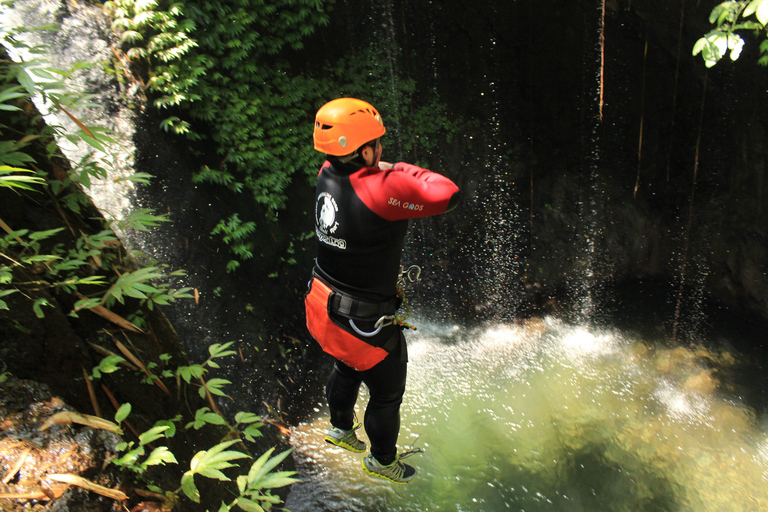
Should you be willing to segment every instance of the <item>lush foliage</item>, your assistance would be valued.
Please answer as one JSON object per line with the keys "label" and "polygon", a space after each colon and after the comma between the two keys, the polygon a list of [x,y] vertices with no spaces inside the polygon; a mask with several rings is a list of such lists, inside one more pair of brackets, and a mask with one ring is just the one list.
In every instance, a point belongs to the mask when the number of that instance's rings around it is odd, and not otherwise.
{"label": "lush foliage", "polygon": [[[62,128],[43,125],[32,118],[37,116],[28,99],[35,95],[39,95],[74,119],[68,109],[73,109],[83,100],[82,96],[67,92],[61,81],[55,80],[56,76],[67,77],[77,69],[63,71],[52,69],[42,58],[16,63],[6,58],[0,64],[0,107],[7,121],[2,127],[5,140],[0,140],[0,187],[52,197],[62,213],[62,224],[67,225],[66,213],[79,214],[91,201],[85,191],[94,179],[104,178],[108,173],[102,163],[108,158],[97,158],[96,154],[106,155],[113,139],[103,131],[77,121],[80,131],[74,134],[65,133]],[[189,289],[172,290],[164,281],[164,271],[157,267],[136,269],[133,260],[120,253],[118,239],[104,221],[104,229],[97,233],[76,235],[72,229],[60,228],[38,231],[10,226],[0,218],[0,227],[5,232],[0,239],[0,309],[8,309],[7,301],[1,300],[15,294],[30,298],[31,305],[38,318],[45,315],[44,307],[52,306],[47,298],[37,297],[43,293],[67,293],[77,298],[72,314],[82,309],[109,308],[131,296],[150,309],[156,304],[161,305],[189,295]],[[84,141],[94,149],[72,168],[57,152],[56,135]],[[122,221],[125,228],[142,229],[167,219],[144,210]],[[49,175],[28,151],[33,145],[54,168]],[[19,46],[12,29],[4,28],[2,36],[7,44]],[[118,277],[111,270],[116,267],[123,269]],[[34,167],[37,171],[22,167],[13,166]]]}
{"label": "lush foliage", "polygon": [[739,1],[728,1],[720,4],[713,9],[709,18],[710,23],[714,24],[715,28],[697,41],[693,49],[693,56],[700,53],[707,67],[712,67],[718,62],[730,51],[730,59],[734,61],[739,58],[745,43],[744,39],[736,32],[741,31],[751,32],[758,37],[763,37],[760,47],[760,57],[758,61],[760,65],[768,65],[768,33],[765,28],[768,23],[768,0],[741,0]]}
{"label": "lush foliage", "polygon": [[[63,85],[53,79],[55,74],[66,76],[70,73],[52,69],[41,60],[14,63],[2,53],[0,57],[0,110],[3,114],[2,135],[0,142],[0,189],[52,202],[60,213],[63,227],[37,231],[21,227],[12,228],[0,217],[0,227],[5,233],[0,239],[0,309],[10,309],[8,297],[15,295],[28,298],[36,315],[42,319],[57,294],[70,294],[74,303],[72,315],[83,309],[90,309],[131,331],[142,326],[137,314],[132,325],[108,310],[118,304],[134,307],[138,311],[190,296],[189,289],[172,290],[163,282],[166,276],[160,268],[153,266],[137,268],[135,260],[124,253],[116,236],[103,220],[104,229],[94,234],[76,232],[71,226],[92,202],[85,192],[92,180],[107,177],[107,169],[102,165],[110,159],[97,156],[108,153],[113,140],[105,132],[86,126],[71,114],[73,98],[77,102],[81,97],[65,92]],[[195,502],[201,501],[194,479],[196,475],[225,481],[230,479],[222,471],[235,465],[232,461],[251,457],[245,452],[228,449],[241,439],[252,441],[260,435],[263,418],[247,412],[237,413],[233,427],[219,414],[213,396],[225,396],[223,389],[228,380],[208,377],[208,370],[218,368],[217,359],[233,355],[228,344],[209,346],[210,357],[203,363],[177,367],[176,373],[165,370],[159,377],[151,373],[158,363],[142,367],[147,383],[162,385],[161,378],[176,377],[178,382],[198,386],[200,397],[208,402],[210,407],[201,407],[185,427],[198,429],[210,424],[228,426],[230,439],[195,454],[181,480],[179,490],[165,491],[169,504],[182,493]],[[293,472],[272,471],[291,451],[286,451],[273,457],[271,448],[252,464],[248,472],[236,478],[239,493],[230,504],[222,503],[218,511],[226,511],[236,507],[248,511],[270,510],[282,501],[270,491],[294,483]],[[179,463],[167,446],[151,446],[175,435],[180,417],[159,421],[135,440],[121,443],[110,463],[143,476],[151,466]],[[44,125],[29,100],[36,95],[49,101],[75,121],[81,132],[76,134],[65,133],[63,128]],[[95,149],[73,168],[59,155],[54,135],[87,142]],[[126,422],[131,410],[130,404],[122,404],[115,416],[115,424],[100,418],[66,412],[63,416],[120,434],[119,424]],[[122,228],[144,230],[168,219],[140,209],[123,222]],[[89,381],[117,371],[127,359],[111,352],[94,368]],[[14,31],[0,25],[0,36],[6,44],[18,47]],[[139,361],[123,347],[130,362]],[[148,176],[136,176],[136,181],[145,181]],[[4,364],[0,380],[6,379]],[[28,328],[17,321],[18,329]],[[39,84],[36,77],[48,80]]]}
{"label": "lush foliage", "polygon": [[[231,480],[222,472],[238,465],[233,462],[251,457],[248,453],[230,448],[245,439],[252,442],[261,435],[260,428],[264,426],[264,419],[252,413],[240,412],[236,414],[234,426],[228,424],[223,416],[207,407],[199,407],[195,413],[195,420],[182,427],[199,429],[209,425],[223,426],[229,430],[225,440],[208,449],[197,452],[190,462],[190,467],[181,477],[180,487],[173,491],[165,491],[166,502],[173,503],[181,492],[194,502],[200,502],[201,496],[195,481],[195,476],[227,481]],[[273,471],[292,451],[287,450],[273,457],[274,448],[268,450],[251,465],[247,473],[239,475],[236,481],[239,494],[232,502],[220,504],[219,512],[224,512],[236,507],[246,511],[267,511],[282,501],[272,494],[272,489],[286,486],[298,481],[294,477],[295,471]],[[179,463],[172,451],[165,445],[156,446],[147,454],[147,447],[152,443],[157,444],[175,435],[180,417],[157,421],[154,426],[138,436],[138,443],[133,441],[123,442],[116,447],[117,454],[110,463],[144,476],[151,466]],[[236,354],[229,348],[233,342],[223,344],[214,344],[209,347],[209,358],[203,363],[176,367],[175,372],[164,372],[164,377],[174,376],[188,385],[199,385],[199,394],[204,400],[211,395],[227,396],[221,388],[230,382],[223,379],[207,378],[209,369],[220,368],[216,360]],[[104,373],[111,373],[118,370],[120,364],[128,362],[119,355],[108,355],[93,371],[91,379],[97,379]],[[126,421],[131,411],[131,404],[122,404],[115,416],[115,421],[118,426]],[[156,492],[164,491],[156,486],[149,486]]]}
{"label": "lush foliage", "polygon": [[332,2],[320,0],[280,0],[268,3],[237,0],[218,2],[178,2],[170,4],[153,0],[115,0],[104,5],[114,18],[114,27],[121,35],[128,59],[143,58],[149,63],[148,86],[155,95],[154,106],[165,109],[180,107],[183,114],[169,116],[163,123],[163,127],[197,140],[208,137],[219,156],[218,161],[202,166],[195,176],[197,182],[223,184],[237,191],[248,190],[256,203],[270,210],[278,210],[285,206],[287,188],[294,174],[305,175],[312,166],[312,155],[303,126],[311,124],[311,113],[324,92],[322,83],[292,71],[280,54],[285,49],[300,49],[304,38],[329,21],[324,7]]}

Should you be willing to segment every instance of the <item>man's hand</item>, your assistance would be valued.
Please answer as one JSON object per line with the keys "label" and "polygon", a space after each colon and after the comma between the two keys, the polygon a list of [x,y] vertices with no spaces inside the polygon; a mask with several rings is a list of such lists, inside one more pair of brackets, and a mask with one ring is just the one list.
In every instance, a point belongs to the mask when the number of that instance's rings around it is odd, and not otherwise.
{"label": "man's hand", "polygon": [[393,168],[393,164],[392,163],[380,161],[378,165],[379,169],[384,170],[389,170]]}

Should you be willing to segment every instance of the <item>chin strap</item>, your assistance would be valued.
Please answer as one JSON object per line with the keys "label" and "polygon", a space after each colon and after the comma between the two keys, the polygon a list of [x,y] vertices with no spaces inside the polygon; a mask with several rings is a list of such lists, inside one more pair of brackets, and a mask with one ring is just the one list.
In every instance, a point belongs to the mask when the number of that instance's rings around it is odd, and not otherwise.
{"label": "chin strap", "polygon": [[339,157],[338,156],[336,157],[340,162],[345,164],[350,162],[356,158],[360,156],[360,155],[357,149],[356,151],[348,155],[343,156]]}

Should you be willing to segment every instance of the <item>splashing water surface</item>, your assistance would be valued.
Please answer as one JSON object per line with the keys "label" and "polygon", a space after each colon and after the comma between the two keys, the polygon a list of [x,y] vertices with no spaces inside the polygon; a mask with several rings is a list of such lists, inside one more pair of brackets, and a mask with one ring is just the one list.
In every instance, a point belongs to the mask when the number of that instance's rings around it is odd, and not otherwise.
{"label": "splashing water surface", "polygon": [[[727,511],[768,510],[768,432],[756,422],[754,413],[731,392],[727,377],[738,362],[731,354],[698,347],[661,347],[617,331],[572,325],[550,318],[541,321],[479,329],[433,326],[421,327],[409,340],[410,366],[399,445],[423,447],[426,451],[407,460],[420,471],[416,479],[405,486],[372,479],[361,471],[362,456],[323,443],[328,417],[326,406],[318,405],[316,418],[293,429],[295,458],[303,483],[294,485],[285,506],[292,511],[570,511]],[[357,405],[362,407],[368,397],[362,396]]]}

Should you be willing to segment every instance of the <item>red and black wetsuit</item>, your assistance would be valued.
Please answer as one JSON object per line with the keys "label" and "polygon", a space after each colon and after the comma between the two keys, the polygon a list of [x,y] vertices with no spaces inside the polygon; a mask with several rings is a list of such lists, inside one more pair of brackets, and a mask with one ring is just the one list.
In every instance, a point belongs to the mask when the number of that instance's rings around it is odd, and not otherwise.
{"label": "red and black wetsuit", "polygon": [[366,382],[371,397],[365,412],[364,425],[371,444],[371,452],[381,464],[389,464],[395,459],[399,422],[399,410],[405,388],[407,363],[407,348],[399,325],[390,325],[372,337],[357,336],[348,325],[350,316],[364,332],[373,332],[380,313],[367,317],[340,314],[331,299],[311,297],[322,286],[329,285],[325,290],[349,295],[370,304],[395,304],[402,247],[410,219],[445,213],[454,207],[458,199],[459,188],[448,178],[410,164],[398,163],[389,171],[332,161],[325,163],[318,176],[315,216],[317,246],[316,275],[307,302],[307,323],[310,331],[324,349],[338,359],[325,387],[333,426],[346,430],[353,427],[354,408],[361,382]]}
{"label": "red and black wetsuit", "polygon": [[364,298],[385,300],[396,295],[396,283],[400,268],[400,255],[410,219],[445,213],[454,204],[459,190],[453,182],[443,176],[407,163],[396,163],[391,171],[326,162],[319,173],[316,196],[316,209],[317,263],[322,272],[339,286]]}

